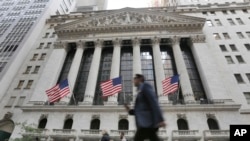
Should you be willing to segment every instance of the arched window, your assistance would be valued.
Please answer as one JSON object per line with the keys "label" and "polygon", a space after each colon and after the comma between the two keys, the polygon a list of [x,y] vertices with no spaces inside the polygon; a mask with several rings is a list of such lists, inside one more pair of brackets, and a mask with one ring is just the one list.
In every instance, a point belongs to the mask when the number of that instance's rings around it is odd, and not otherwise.
{"label": "arched window", "polygon": [[91,122],[90,129],[95,130],[99,130],[100,126],[100,120],[98,119],[93,119]]}
{"label": "arched window", "polygon": [[44,129],[46,126],[47,122],[47,118],[44,118],[40,120],[38,127],[40,129]]}
{"label": "arched window", "polygon": [[179,119],[177,120],[178,130],[189,130],[188,127],[187,121],[183,119]]}
{"label": "arched window", "polygon": [[118,126],[118,130],[128,130],[129,128],[129,123],[127,119],[121,119],[119,122]]}
{"label": "arched window", "polygon": [[219,128],[218,124],[216,120],[211,118],[208,118],[207,122],[208,124],[209,129],[212,130],[219,130]]}
{"label": "arched window", "polygon": [[72,129],[73,119],[69,118],[71,119],[67,119],[64,124],[63,129]]}

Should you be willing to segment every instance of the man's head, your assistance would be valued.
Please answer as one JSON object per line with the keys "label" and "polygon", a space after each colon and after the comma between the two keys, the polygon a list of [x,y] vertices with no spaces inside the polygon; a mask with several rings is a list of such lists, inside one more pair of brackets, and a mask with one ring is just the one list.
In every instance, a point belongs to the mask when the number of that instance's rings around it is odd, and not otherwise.
{"label": "man's head", "polygon": [[134,86],[139,86],[139,84],[144,82],[145,80],[143,75],[139,74],[135,74],[134,81]]}

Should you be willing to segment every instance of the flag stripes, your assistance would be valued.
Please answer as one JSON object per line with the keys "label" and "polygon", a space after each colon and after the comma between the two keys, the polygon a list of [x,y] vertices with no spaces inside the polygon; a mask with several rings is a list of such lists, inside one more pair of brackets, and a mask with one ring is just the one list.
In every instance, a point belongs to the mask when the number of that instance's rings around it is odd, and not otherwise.
{"label": "flag stripes", "polygon": [[122,90],[121,77],[116,77],[118,78],[114,78],[112,79],[101,83],[101,86],[100,84],[103,93],[103,97],[105,97],[113,95],[121,91]]}
{"label": "flag stripes", "polygon": [[167,95],[173,93],[178,90],[178,87],[179,75],[174,75],[176,76],[169,77],[162,81],[163,89],[163,95]]}

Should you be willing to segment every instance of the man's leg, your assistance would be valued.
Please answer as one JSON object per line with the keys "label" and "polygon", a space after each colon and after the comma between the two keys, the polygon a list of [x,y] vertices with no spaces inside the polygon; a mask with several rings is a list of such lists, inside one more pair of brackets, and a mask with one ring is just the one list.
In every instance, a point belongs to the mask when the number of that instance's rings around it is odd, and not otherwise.
{"label": "man's leg", "polygon": [[145,137],[145,133],[143,129],[137,129],[137,130],[134,137],[134,141],[144,141]]}
{"label": "man's leg", "polygon": [[151,128],[148,133],[148,135],[151,135],[149,137],[150,141],[160,141],[160,140],[157,134],[158,129],[156,128]]}

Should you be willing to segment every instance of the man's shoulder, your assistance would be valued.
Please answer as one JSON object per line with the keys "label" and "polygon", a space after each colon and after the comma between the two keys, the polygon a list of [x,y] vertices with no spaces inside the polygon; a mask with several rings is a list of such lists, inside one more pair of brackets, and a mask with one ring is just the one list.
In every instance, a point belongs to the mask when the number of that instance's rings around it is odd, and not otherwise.
{"label": "man's shoulder", "polygon": [[143,87],[144,88],[152,88],[151,84],[147,83],[149,82],[144,82]]}

